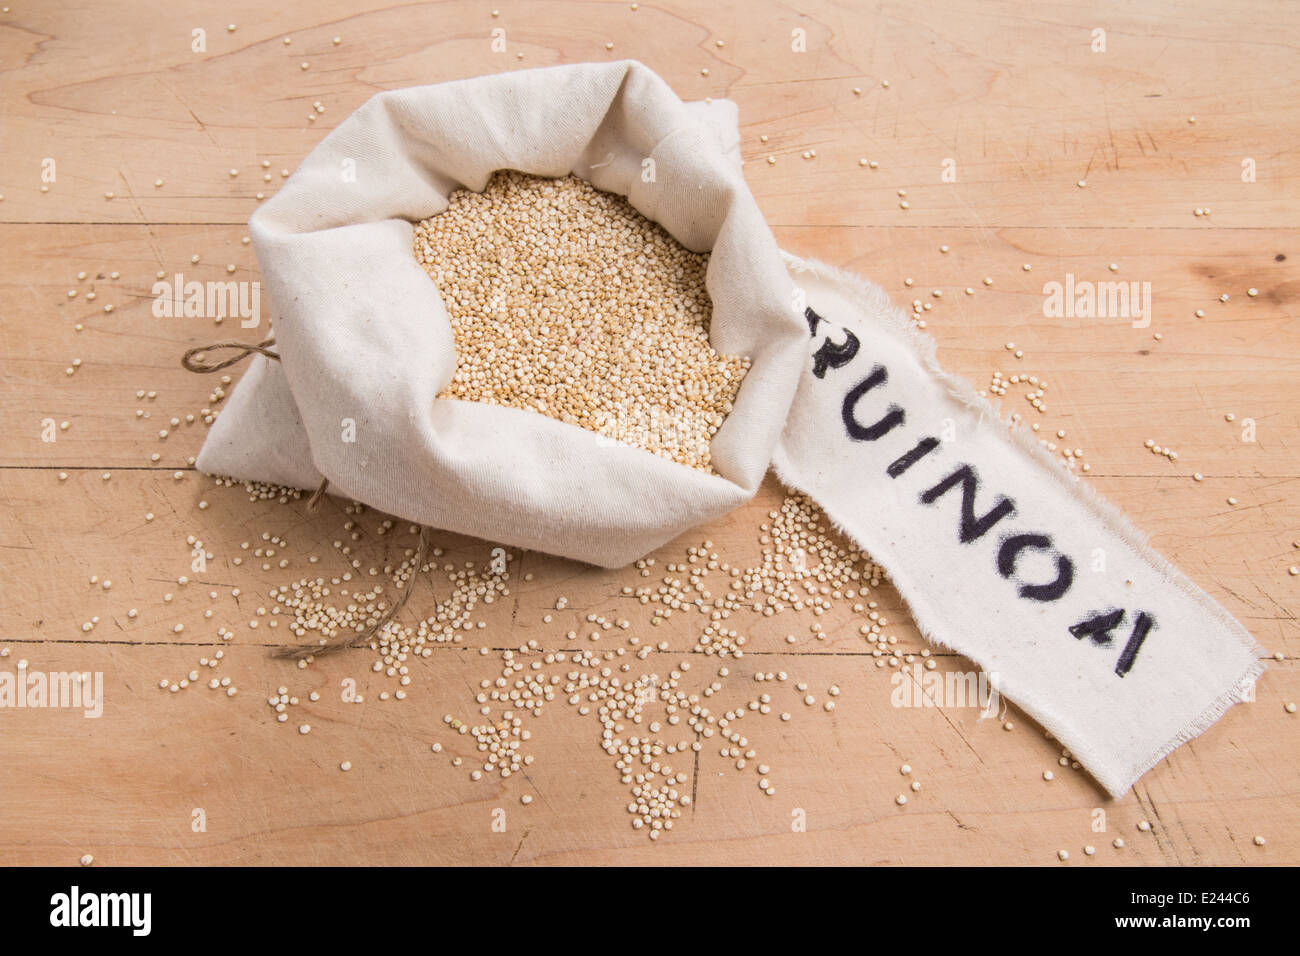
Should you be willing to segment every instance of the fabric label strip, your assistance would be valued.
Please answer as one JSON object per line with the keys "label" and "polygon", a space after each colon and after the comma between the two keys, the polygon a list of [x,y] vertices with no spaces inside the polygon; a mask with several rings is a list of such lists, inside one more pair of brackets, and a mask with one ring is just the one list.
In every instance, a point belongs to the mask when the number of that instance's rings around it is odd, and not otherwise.
{"label": "fabric label strip", "polygon": [[1047,453],[1027,428],[1011,429],[968,384],[943,372],[934,361],[933,346],[879,288],[822,263],[785,257],[809,332],[809,358],[773,465],[784,483],[815,498],[832,522],[888,570],[926,638],[977,663],[998,692],[1027,712],[1068,749],[1112,796],[1121,796],[1151,766],[1214,723],[1232,703],[1251,698],[1263,654],[1241,624],[1148,546],[1121,515]]}

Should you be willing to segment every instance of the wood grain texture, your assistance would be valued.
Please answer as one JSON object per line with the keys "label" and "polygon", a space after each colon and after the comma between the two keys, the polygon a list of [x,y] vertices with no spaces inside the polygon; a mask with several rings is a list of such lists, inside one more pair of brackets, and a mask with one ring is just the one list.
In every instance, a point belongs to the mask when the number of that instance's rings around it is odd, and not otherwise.
{"label": "wood grain texture", "polygon": [[[16,4],[0,17],[0,237],[8,262],[0,277],[0,568],[7,585],[0,607],[0,666],[104,673],[104,716],[91,720],[72,710],[0,710],[0,863],[69,864],[88,851],[103,863],[563,863],[1294,864],[1300,861],[1299,718],[1283,708],[1300,697],[1296,611],[1300,549],[1300,295],[1296,72],[1300,17],[1288,3],[882,3],[696,3],[496,2],[384,3],[326,0],[275,5]],[[1272,663],[1251,702],[1160,763],[1121,801],[1111,801],[1013,706],[1010,733],[975,707],[894,707],[894,669],[864,641],[848,601],[822,617],[822,641],[803,614],[733,616],[750,643],[721,679],[718,660],[693,652],[699,619],[680,613],[658,625],[620,590],[652,583],[705,538],[733,564],[757,563],[759,528],[783,494],[770,480],[752,504],[661,549],[651,578],[524,553],[513,569],[510,596],[475,613],[485,626],[411,664],[407,700],[379,699],[396,687],[361,650],[299,669],[267,654],[291,638],[255,613],[273,586],[349,570],[335,542],[352,546],[360,582],[413,545],[404,523],[382,536],[377,513],[355,519],[333,498],[316,514],[217,485],[190,467],[206,428],[164,423],[207,407],[214,382],[178,368],[185,347],[263,331],[151,315],[155,272],[204,280],[258,278],[242,223],[328,130],[376,91],[505,70],[627,56],[647,62],[685,98],[730,97],[739,104],[747,178],[783,249],[845,266],[879,282],[902,304],[921,298],[944,365],[984,387],[995,370],[1050,379],[1045,415],[1010,393],[1002,403],[1085,455],[1091,481],[1282,661]],[[476,751],[442,717],[476,718],[479,682],[499,676],[502,648],[564,649],[587,613],[627,616],[641,641],[662,647],[638,662],[625,641],[607,636],[592,647],[628,649],[629,676],[692,665],[683,686],[723,685],[707,705],[721,713],[770,692],[775,712],[741,721],[755,758],[741,771],[714,740],[676,759],[695,801],[656,845],[628,825],[628,789],[600,747],[600,723],[558,699],[530,724],[535,760],[522,779],[470,781]],[[1045,317],[1043,283],[1076,279],[1150,282],[1153,323]],[[900,656],[927,650],[897,594],[885,583],[873,594]],[[485,563],[492,544],[440,533],[441,561]],[[418,585],[406,619],[427,615],[448,586],[440,571]],[[225,658],[181,694],[159,690],[220,650]],[[287,540],[267,572],[247,557],[265,532]],[[301,700],[281,725],[266,700],[283,684]],[[204,573],[191,573],[189,535],[214,554]],[[934,652],[939,674],[971,670],[962,658]],[[759,791],[757,764],[770,764],[776,796]],[[239,695],[207,689],[208,676],[229,677]],[[490,52],[492,28],[507,30],[508,53]],[[1149,453],[1144,439],[1178,450],[1177,462]],[[365,703],[343,702],[343,680],[354,680]],[[821,709],[831,683],[842,689],[833,715]],[[206,30],[206,51],[191,50],[193,29]],[[70,423],[42,442],[45,419]]]}

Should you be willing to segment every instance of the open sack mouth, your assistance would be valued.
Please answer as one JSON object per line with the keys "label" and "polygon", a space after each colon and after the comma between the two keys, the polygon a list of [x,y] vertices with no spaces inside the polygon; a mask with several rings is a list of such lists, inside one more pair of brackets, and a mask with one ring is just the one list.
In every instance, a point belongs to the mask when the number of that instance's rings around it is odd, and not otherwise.
{"label": "open sack mouth", "polygon": [[745,356],[721,354],[710,345],[713,305],[705,283],[710,254],[691,252],[620,196],[599,191],[575,175],[548,180],[513,171],[497,171],[482,192],[454,190],[445,211],[416,225],[413,252],[440,292],[453,332],[457,368],[438,400],[466,400],[525,410],[589,430],[606,439],[600,447],[616,442],[713,475],[711,441],[732,411],[752,362]]}

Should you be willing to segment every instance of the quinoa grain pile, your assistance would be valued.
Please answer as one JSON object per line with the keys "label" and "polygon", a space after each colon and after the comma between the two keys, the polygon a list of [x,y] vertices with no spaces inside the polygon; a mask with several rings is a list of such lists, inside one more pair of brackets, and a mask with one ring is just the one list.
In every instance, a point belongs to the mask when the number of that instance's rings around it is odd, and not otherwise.
{"label": "quinoa grain pile", "polygon": [[449,312],[458,360],[453,380],[441,396],[532,410],[701,470],[711,470],[710,441],[730,410],[750,360],[716,353],[707,340],[712,306],[704,284],[708,255],[692,253],[620,197],[600,191],[575,176],[549,180],[505,170],[496,174],[481,194],[461,189],[450,196],[448,210],[417,225],[414,254],[437,285]]}

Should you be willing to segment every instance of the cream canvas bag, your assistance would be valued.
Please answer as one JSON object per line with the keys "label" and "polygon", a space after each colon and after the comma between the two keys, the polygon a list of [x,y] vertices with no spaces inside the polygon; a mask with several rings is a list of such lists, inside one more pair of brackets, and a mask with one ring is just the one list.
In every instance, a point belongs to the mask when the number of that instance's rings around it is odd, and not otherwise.
{"label": "cream canvas bag", "polygon": [[[780,252],[741,176],[736,107],[728,101],[684,104],[649,68],[627,61],[522,71],[378,94],[332,132],[249,224],[272,312],[278,362],[256,355],[211,430],[196,464],[203,472],[308,489],[320,485],[412,522],[616,568],[751,499],[771,463],[785,483],[812,495],[841,530],[888,568],[925,636],[974,660],[1005,694],[1067,746],[1111,794],[1120,795],[1152,765],[1248,695],[1263,668],[1255,641],[1222,608],[1151,550],[1121,516],[1040,450],[1028,431],[1009,430],[986,400],[934,364],[932,342],[914,330],[878,287],[825,265]],[[530,411],[437,398],[456,368],[451,327],[437,288],[412,255],[413,224],[441,212],[455,189],[481,190],[499,168],[554,178],[572,173],[628,200],[692,251],[711,251],[707,274],[713,348],[752,360],[733,409],[710,445],[716,474],[708,474]],[[1099,550],[1108,558],[1100,574],[1085,559]]]}

